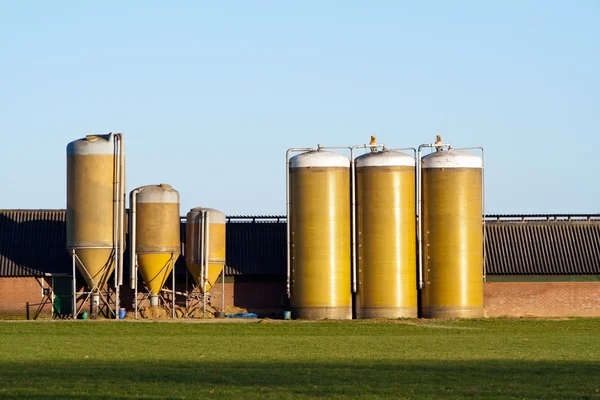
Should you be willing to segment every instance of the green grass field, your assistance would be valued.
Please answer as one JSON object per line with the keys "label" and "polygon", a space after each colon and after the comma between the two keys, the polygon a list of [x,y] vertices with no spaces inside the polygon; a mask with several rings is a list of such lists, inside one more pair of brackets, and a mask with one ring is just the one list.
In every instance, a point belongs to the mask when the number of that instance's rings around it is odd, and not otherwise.
{"label": "green grass field", "polygon": [[542,320],[494,319],[471,321],[439,321],[405,320],[374,323],[361,321],[329,322],[272,321],[237,323],[141,323],[124,321],[104,322],[87,321],[67,322],[0,322],[0,398],[116,399],[121,398],[160,399],[197,398],[267,398],[271,399],[306,398],[392,398],[447,399],[462,398],[543,399],[600,399],[600,319]]}

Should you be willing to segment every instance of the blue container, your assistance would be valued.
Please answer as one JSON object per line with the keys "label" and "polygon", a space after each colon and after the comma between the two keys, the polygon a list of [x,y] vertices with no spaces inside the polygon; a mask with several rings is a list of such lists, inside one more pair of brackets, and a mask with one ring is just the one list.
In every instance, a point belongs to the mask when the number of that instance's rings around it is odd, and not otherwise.
{"label": "blue container", "polygon": [[284,311],[283,314],[284,320],[290,320],[291,318],[291,311]]}
{"label": "blue container", "polygon": [[119,319],[124,319],[126,315],[126,309],[124,308],[120,308],[119,313]]}

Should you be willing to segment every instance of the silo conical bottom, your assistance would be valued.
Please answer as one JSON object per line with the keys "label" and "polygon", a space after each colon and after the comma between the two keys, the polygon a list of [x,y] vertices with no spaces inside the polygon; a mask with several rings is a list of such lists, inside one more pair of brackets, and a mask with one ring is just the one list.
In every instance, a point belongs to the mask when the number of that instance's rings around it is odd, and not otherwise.
{"label": "silo conical bottom", "polygon": [[352,307],[292,307],[292,317],[299,319],[315,320],[328,319],[335,319],[339,320],[344,319],[352,319]]}
{"label": "silo conical bottom", "polygon": [[159,294],[179,255],[175,254],[171,263],[171,253],[159,253],[157,254],[138,254],[138,268],[143,280],[151,295],[157,295]]}
{"label": "silo conical bottom", "polygon": [[363,307],[357,309],[357,318],[362,319],[384,318],[386,319],[409,318],[418,318],[418,311],[416,306],[414,307]]}
{"label": "silo conical bottom", "polygon": [[437,307],[422,307],[422,317],[425,318],[484,318],[484,311],[482,306],[439,306]]}
{"label": "silo conical bottom", "polygon": [[[215,284],[221,273],[223,269],[223,265],[215,263],[209,263],[207,287],[207,291],[210,291]],[[197,285],[201,285],[201,265],[197,263],[185,263],[192,276],[196,284]],[[203,291],[202,286],[199,290]]]}
{"label": "silo conical bottom", "polygon": [[114,264],[113,249],[93,248],[75,250],[78,258],[77,263],[77,267],[85,280],[89,289],[90,290],[94,288],[100,289],[104,287],[114,270]]}

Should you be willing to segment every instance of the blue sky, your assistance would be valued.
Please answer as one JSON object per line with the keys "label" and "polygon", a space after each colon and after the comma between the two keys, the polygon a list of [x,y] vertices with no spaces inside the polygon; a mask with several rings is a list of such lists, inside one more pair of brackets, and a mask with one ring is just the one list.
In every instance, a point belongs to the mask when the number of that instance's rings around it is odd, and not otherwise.
{"label": "blue sky", "polygon": [[389,146],[406,147],[432,141],[438,133],[457,147],[484,145],[486,152],[486,192],[488,213],[600,213],[599,155],[600,141],[600,1],[431,1],[325,2],[319,1],[145,2],[44,2],[0,0],[0,118],[2,141],[0,148],[0,208],[65,208],[65,145],[90,133],[124,132],[127,146],[127,190],[146,184],[167,182],[180,191],[182,214],[196,205],[218,208],[229,214],[283,214],[285,210],[285,152],[287,148],[366,143],[372,133]]}

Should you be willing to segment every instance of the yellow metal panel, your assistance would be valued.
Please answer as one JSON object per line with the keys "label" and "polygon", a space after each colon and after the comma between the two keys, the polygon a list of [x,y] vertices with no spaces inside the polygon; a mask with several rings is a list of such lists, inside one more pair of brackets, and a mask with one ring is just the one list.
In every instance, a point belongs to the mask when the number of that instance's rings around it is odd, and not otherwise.
{"label": "yellow metal panel", "polygon": [[[225,265],[226,253],[226,225],[219,223],[209,223],[209,264],[208,273],[207,290],[210,290],[214,285]],[[188,223],[186,225],[186,264],[194,280],[197,285],[201,284],[201,272],[200,253],[199,243],[203,240],[201,232],[200,233],[202,224],[198,223]]]}
{"label": "yellow metal panel", "polygon": [[180,226],[179,203],[138,203],[136,205],[136,251],[138,255],[139,270],[146,285],[152,294],[158,294],[162,288],[172,268],[169,261],[173,252],[175,263],[180,253]]}
{"label": "yellow metal panel", "polygon": [[139,270],[145,284],[151,294],[155,295],[159,294],[167,278],[172,270],[172,264],[174,265],[179,255],[175,253],[173,261],[171,264],[171,253],[159,253],[157,254],[138,254],[138,258]]}
{"label": "yellow metal panel", "polygon": [[396,318],[417,316],[416,243],[415,199],[415,167],[397,166],[357,167],[356,177],[358,264],[357,317],[362,318]]}
{"label": "yellow metal panel", "polygon": [[483,286],[482,187],[482,170],[478,168],[433,168],[422,170],[423,198],[423,251],[424,287],[422,293],[423,317],[483,317]]}
{"label": "yellow metal panel", "polygon": [[308,168],[292,168],[290,173],[292,265],[292,310],[296,317],[309,319],[328,318],[348,319],[352,316],[351,304],[350,275],[351,270],[350,259],[351,255],[350,230],[350,169],[334,167],[312,167]]}
{"label": "yellow metal panel", "polygon": [[137,230],[136,235],[136,252],[141,253],[153,252],[156,253],[169,253],[173,252],[179,254],[181,245],[180,240],[180,226],[179,203],[143,203],[137,202],[136,219]]}
{"label": "yellow metal panel", "polygon": [[[113,247],[114,241],[114,157],[110,155],[67,155],[67,247]],[[103,285],[114,268],[113,258],[111,249],[88,249],[76,251],[84,265],[78,262],[78,267],[91,290],[95,283]]]}

